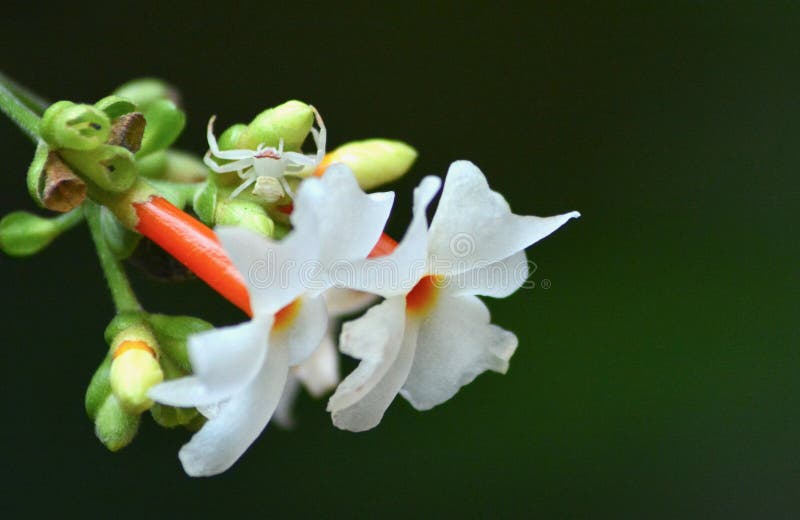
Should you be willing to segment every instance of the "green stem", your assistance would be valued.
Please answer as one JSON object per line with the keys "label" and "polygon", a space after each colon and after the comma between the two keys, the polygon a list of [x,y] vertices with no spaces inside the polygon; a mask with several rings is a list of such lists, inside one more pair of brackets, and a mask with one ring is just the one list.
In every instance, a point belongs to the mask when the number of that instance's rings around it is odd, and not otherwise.
{"label": "green stem", "polygon": [[20,101],[30,110],[37,115],[41,116],[50,104],[50,103],[36,94],[7,76],[0,71],[0,83],[4,86]]}
{"label": "green stem", "polygon": [[94,202],[86,201],[84,205],[89,228],[97,250],[99,260],[116,308],[118,312],[140,311],[142,308],[132,289],[122,266],[109,247],[103,235],[100,222],[100,215],[101,207]]}
{"label": "green stem", "polygon": [[4,85],[0,82],[0,110],[6,114],[13,122],[35,142],[38,142],[39,138],[38,134],[39,130],[39,117],[33,112]]}
{"label": "green stem", "polygon": [[84,220],[84,213],[81,207],[78,207],[68,212],[53,218],[52,221],[59,233],[66,232]]}

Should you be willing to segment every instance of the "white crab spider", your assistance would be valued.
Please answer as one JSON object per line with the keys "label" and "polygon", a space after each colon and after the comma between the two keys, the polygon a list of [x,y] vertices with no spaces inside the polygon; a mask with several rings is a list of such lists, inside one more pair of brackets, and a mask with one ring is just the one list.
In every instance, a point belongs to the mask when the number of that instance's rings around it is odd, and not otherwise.
{"label": "white crab spider", "polygon": [[[284,140],[280,139],[278,148],[267,147],[262,143],[254,150],[245,149],[227,150],[220,150],[216,139],[213,133],[213,126],[216,116],[210,118],[207,128],[207,138],[210,149],[204,157],[204,163],[215,172],[220,173],[236,172],[244,182],[231,193],[230,198],[233,198],[251,185],[260,177],[271,177],[277,179],[286,193],[293,199],[294,195],[284,175],[286,172],[297,173],[310,168],[315,168],[323,159],[325,155],[326,137],[326,128],[318,111],[312,106],[319,129],[311,127],[311,132],[317,149],[316,154],[304,154],[296,152],[283,152]],[[212,157],[220,159],[234,162],[219,165]]]}

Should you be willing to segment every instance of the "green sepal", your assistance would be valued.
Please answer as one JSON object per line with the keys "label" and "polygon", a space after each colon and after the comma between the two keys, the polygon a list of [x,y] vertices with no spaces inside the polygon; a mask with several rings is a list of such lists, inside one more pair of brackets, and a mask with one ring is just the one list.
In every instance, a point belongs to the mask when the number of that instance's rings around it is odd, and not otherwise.
{"label": "green sepal", "polygon": [[284,151],[299,151],[313,125],[315,117],[312,108],[308,105],[299,101],[292,100],[273,108],[268,109],[258,115],[241,134],[234,148],[249,149],[255,149],[262,144],[269,147],[278,147],[280,139],[284,139]]}
{"label": "green sepal", "polygon": [[216,208],[218,199],[219,189],[216,183],[209,179],[204,185],[196,194],[193,200],[193,207],[194,211],[198,216],[206,225],[211,226],[215,225]]}
{"label": "green sepal", "polygon": [[[213,329],[211,324],[198,318],[187,316],[172,316],[160,314],[150,314],[149,323],[158,342],[163,357],[167,357],[176,364],[176,366],[186,374],[191,371],[191,365],[188,355],[187,342],[190,335]],[[170,374],[165,371],[166,378],[171,378]]]}
{"label": "green sepal", "polygon": [[34,157],[28,169],[27,176],[27,188],[30,196],[39,207],[44,207],[40,192],[47,163],[49,151],[49,148],[45,141],[39,139],[35,152]]}
{"label": "green sepal", "polygon": [[138,414],[132,414],[124,410],[112,392],[110,381],[110,369],[112,360],[111,355],[107,355],[93,376],[86,393],[85,400],[85,407],[88,415],[95,424],[95,433],[102,443],[111,451],[117,451],[130,443],[137,433],[140,420]]}
{"label": "green sepal", "polygon": [[120,450],[129,444],[135,438],[140,422],[140,415],[128,412],[123,408],[118,400],[113,394],[109,394],[109,396],[100,407],[95,418],[95,432],[100,441],[112,452]]}
{"label": "green sepal", "polygon": [[107,244],[118,259],[124,259],[129,257],[136,248],[141,240],[142,235],[125,228],[112,212],[105,207],[101,207],[100,222],[102,232]]}
{"label": "green sepal", "polygon": [[19,211],[8,214],[0,220],[0,248],[5,253],[11,256],[23,257],[32,255],[40,251],[50,244],[61,231],[53,220],[45,218],[26,212]]}
{"label": "green sepal", "polygon": [[112,358],[108,354],[95,372],[88,386],[85,397],[85,409],[90,419],[95,420],[100,408],[107,399],[111,393],[110,376],[110,369]]}
{"label": "green sepal", "polygon": [[128,150],[120,146],[106,145],[105,144],[89,152],[81,152],[73,150],[61,150],[61,156],[78,174],[86,177],[100,188],[112,192],[123,192],[129,189],[135,182],[137,178],[137,170],[133,154]]}
{"label": "green sepal", "polygon": [[267,237],[272,237],[274,232],[274,223],[265,210],[260,204],[243,200],[226,198],[218,203],[216,210],[215,221],[215,225],[223,225],[243,227]]}
{"label": "green sepal", "polygon": [[143,111],[147,123],[146,125],[141,147],[137,153],[137,157],[143,157],[156,151],[168,148],[178,137],[184,128],[186,120],[184,112],[177,107],[172,101],[165,99],[159,99],[150,104],[147,109]]}
{"label": "green sepal", "polygon": [[179,426],[185,426],[192,423],[200,413],[194,408],[180,408],[159,404],[155,404],[150,410],[151,415],[155,422],[161,426],[167,428],[173,428]]}
{"label": "green sepal", "polygon": [[142,311],[134,311],[130,312],[125,312],[117,314],[111,321],[106,328],[104,332],[104,338],[107,344],[112,345],[114,339],[118,336],[125,330],[141,324],[146,320],[147,314]]}
{"label": "green sepal", "polygon": [[159,100],[167,99],[176,102],[178,97],[176,89],[170,85],[158,79],[152,78],[139,78],[126,83],[116,89],[113,93],[117,96],[129,99],[135,103],[141,111],[147,111],[153,103]]}
{"label": "green sepal", "polygon": [[94,106],[102,111],[112,120],[117,118],[125,114],[137,111],[137,105],[132,101],[123,97],[112,95],[104,98],[97,102]]}
{"label": "green sepal", "polygon": [[40,124],[40,136],[53,149],[65,149],[85,151],[94,150],[105,142],[109,136],[111,123],[105,113],[92,105],[78,104],[67,101],[59,101],[48,108],[43,115]]}

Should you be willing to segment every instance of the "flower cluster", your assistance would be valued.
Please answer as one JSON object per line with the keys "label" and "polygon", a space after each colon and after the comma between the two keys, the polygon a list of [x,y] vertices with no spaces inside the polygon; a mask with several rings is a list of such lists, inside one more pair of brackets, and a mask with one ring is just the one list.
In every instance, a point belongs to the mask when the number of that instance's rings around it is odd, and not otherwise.
{"label": "flower cluster", "polygon": [[[86,391],[85,406],[100,441],[113,452],[130,444],[146,411],[164,428],[182,426],[196,432],[178,454],[186,472],[194,476],[216,475],[232,466],[271,421],[290,424],[292,403],[301,385],[317,398],[333,390],[327,408],[336,427],[354,432],[375,428],[398,393],[419,411],[444,403],[485,370],[505,373],[519,341],[514,334],[493,325],[481,296],[503,298],[524,286],[529,274],[525,249],[579,215],[576,211],[546,218],[513,214],[503,196],[491,190],[483,173],[469,161],[454,161],[445,177],[426,176],[414,191],[411,223],[399,244],[383,232],[394,205],[394,192],[366,192],[405,175],[416,158],[416,150],[399,140],[371,139],[350,142],[326,153],[327,129],[314,106],[291,100],[259,113],[251,122],[233,124],[215,138],[212,117],[207,128],[208,151],[203,159],[171,147],[184,128],[185,118],[176,89],[155,79],[130,81],[93,105],[61,101],[49,105],[0,74],[0,108],[37,143],[28,174],[28,193],[41,208],[64,214],[49,218],[18,210],[0,219],[0,250],[12,256],[30,256],[46,248],[56,237],[86,220],[116,311],[104,334],[108,347]],[[157,277],[174,281],[196,276],[250,317],[245,323],[216,329],[202,318],[148,313],[136,296],[125,272],[126,261]],[[339,352],[359,360],[357,367],[342,380],[339,373]],[[333,336],[341,317],[370,308],[342,326],[339,338]],[[430,222],[426,210],[439,193],[438,206]],[[311,155],[301,151],[309,136],[317,149]]]}
{"label": "flower cluster", "polygon": [[[429,226],[425,211],[442,186],[439,177],[426,177],[415,190],[412,223],[393,253],[377,258],[367,258],[384,229],[394,200],[393,193],[363,193],[348,166],[333,163],[320,178],[310,178],[300,183],[291,216],[292,232],[279,242],[242,228],[224,227],[216,230],[225,250],[248,285],[253,316],[248,323],[201,333],[189,338],[189,352],[194,375],[156,385],[149,394],[155,401],[176,407],[197,407],[209,420],[179,452],[184,468],[189,475],[212,475],[227,470],[260,434],[285,399],[294,393],[287,386],[291,373],[317,394],[334,382],[338,362],[328,337],[329,315],[359,308],[341,300],[372,301],[371,294],[385,298],[357,320],[344,324],[339,344],[340,351],[360,360],[359,366],[338,385],[327,406],[336,427],[357,432],[375,427],[398,393],[421,411],[444,402],[485,370],[504,373],[517,346],[517,336],[490,323],[489,311],[477,296],[508,297],[528,279],[524,249],[579,215],[575,212],[546,218],[513,215],[503,197],[490,189],[483,173],[471,162],[457,161],[449,169],[436,213]],[[467,249],[454,247],[463,236],[471,238]],[[267,274],[281,273],[266,280]]]}

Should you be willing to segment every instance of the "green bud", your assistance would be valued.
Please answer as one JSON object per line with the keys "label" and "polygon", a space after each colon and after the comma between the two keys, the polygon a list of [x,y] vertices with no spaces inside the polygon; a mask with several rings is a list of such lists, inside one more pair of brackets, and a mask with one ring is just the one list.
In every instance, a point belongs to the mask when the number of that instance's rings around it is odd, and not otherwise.
{"label": "green bud", "polygon": [[209,179],[205,184],[196,194],[193,201],[193,209],[203,223],[212,227],[215,223],[215,216],[219,190],[216,183]]}
{"label": "green bud", "polygon": [[140,415],[126,411],[117,399],[113,394],[110,394],[100,407],[95,418],[95,433],[102,443],[111,451],[117,451],[128,445],[134,438],[138,430],[140,419]]}
{"label": "green bud", "polygon": [[315,118],[314,112],[310,106],[302,102],[294,100],[264,111],[253,120],[239,138],[235,148],[254,149],[260,144],[272,147],[277,147],[281,138],[284,140],[284,151],[298,151],[312,128]]}
{"label": "green bud", "polygon": [[124,312],[116,315],[105,329],[104,334],[104,339],[109,345],[113,345],[116,337],[122,334],[124,330],[139,326],[147,320],[147,316],[144,312],[138,311],[133,311],[129,312]]}
{"label": "green bud", "polygon": [[5,253],[11,256],[23,257],[33,255],[48,246],[60,232],[58,225],[51,219],[41,217],[21,211],[8,214],[0,220],[0,248]]}
{"label": "green bud", "polygon": [[159,150],[168,148],[178,137],[184,128],[186,120],[184,112],[177,107],[173,102],[165,99],[161,99],[152,102],[143,113],[147,123],[141,145],[137,155],[142,157]]}
{"label": "green bud", "polygon": [[102,206],[100,216],[100,226],[106,242],[116,257],[120,259],[128,258],[136,248],[143,236],[130,230],[125,227],[108,208]]}
{"label": "green bud", "polygon": [[418,155],[415,149],[405,143],[399,141],[383,139],[371,139],[362,141],[351,142],[341,146],[326,156],[318,171],[333,163],[343,163],[352,169],[359,184],[364,190],[369,190],[398,179],[408,171]]}
{"label": "green bud", "polygon": [[114,94],[120,97],[126,98],[134,102],[138,106],[139,110],[146,111],[155,102],[159,100],[166,99],[171,101],[176,104],[180,104],[179,94],[176,88],[161,80],[153,78],[139,78],[126,83],[115,90]]}
{"label": "green bud", "polygon": [[117,451],[131,442],[138,430],[139,418],[138,414],[132,414],[122,409],[119,402],[111,391],[110,378],[111,356],[108,355],[93,376],[86,393],[85,405],[88,416],[95,422],[95,431],[97,436],[110,451]]}
{"label": "green bud", "polygon": [[132,101],[123,97],[112,95],[104,98],[97,102],[94,106],[102,111],[107,115],[109,119],[115,119],[123,115],[137,111],[137,105]]}
{"label": "green bud", "polygon": [[259,204],[236,199],[226,199],[219,202],[216,209],[215,221],[216,225],[225,225],[242,227],[258,233],[267,237],[272,237],[274,229],[274,224],[267,214],[264,208]]}
{"label": "green bud", "polygon": [[65,149],[86,151],[95,149],[106,141],[110,132],[110,120],[101,110],[90,105],[77,104],[67,101],[61,101],[52,105],[46,110],[41,119],[40,128],[41,137],[54,149]]}
{"label": "green bud", "polygon": [[152,179],[157,179],[179,183],[200,183],[208,177],[208,169],[203,162],[190,153],[176,150],[162,150],[137,159],[137,165],[142,176]]}
{"label": "green bud", "polygon": [[221,150],[235,149],[239,146],[239,142],[242,136],[247,129],[247,125],[241,124],[235,124],[224,131],[220,136],[218,140],[218,145]]}
{"label": "green bud", "polygon": [[130,188],[137,179],[137,170],[133,154],[128,150],[120,146],[103,145],[90,152],[81,152],[70,150],[62,150],[61,155],[76,171],[85,176],[103,190],[115,192],[121,192]]}

